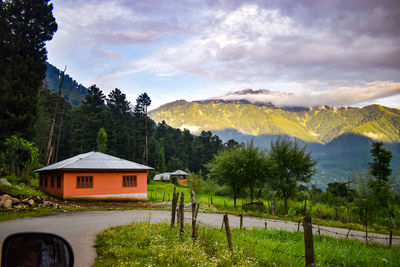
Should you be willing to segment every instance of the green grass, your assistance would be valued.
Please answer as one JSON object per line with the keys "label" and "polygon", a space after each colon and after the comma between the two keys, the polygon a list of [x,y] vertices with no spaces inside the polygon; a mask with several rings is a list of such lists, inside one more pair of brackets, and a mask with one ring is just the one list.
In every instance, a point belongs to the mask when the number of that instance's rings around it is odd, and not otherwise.
{"label": "green grass", "polygon": [[40,216],[52,214],[62,212],[62,210],[58,210],[49,208],[38,208],[34,209],[24,210],[19,210],[1,211],[0,214],[0,221],[2,221],[20,219],[31,217],[35,217]]}
{"label": "green grass", "polygon": [[[195,243],[191,238],[191,230],[190,225],[185,225],[185,232],[181,240],[178,227],[171,229],[168,223],[158,224],[152,224],[144,222],[122,226],[113,227],[105,230],[98,235],[95,246],[98,255],[94,266],[228,266],[304,266],[304,241],[302,232],[291,232],[274,230],[254,229],[250,230],[242,229],[236,229],[232,230],[234,249],[232,253],[228,250],[225,233],[221,229],[207,226],[200,226],[198,231],[199,237]],[[387,247],[374,244],[370,246],[358,241],[325,237],[321,239],[316,236],[314,238],[315,257],[317,265],[324,266],[397,266],[400,261],[400,247]]]}
{"label": "green grass", "polygon": [[[283,215],[284,206],[282,201],[278,200],[277,209],[279,215],[274,216],[269,213],[268,208],[270,203],[263,201],[265,207],[263,211],[251,210],[243,210],[241,205],[251,201],[247,198],[241,198],[237,199],[237,205],[235,208],[232,197],[200,194],[196,196],[196,201],[201,204],[201,211],[206,212],[228,213],[230,214],[251,216],[297,222],[298,220],[303,218],[302,211],[303,213],[304,202],[289,200],[289,210],[287,215]],[[323,203],[314,203],[308,200],[307,209],[308,213],[312,216],[314,223],[325,226],[351,229],[361,231],[365,231],[365,226],[361,223],[356,222],[353,216],[349,221],[345,220],[347,214],[344,207],[338,208],[340,219],[331,220],[331,215],[335,208]],[[153,181],[148,184],[148,197],[151,202],[163,202],[171,201],[174,187],[173,183],[163,182],[157,182]],[[369,231],[377,233],[388,234],[389,231],[382,225],[375,224],[369,227]],[[190,203],[190,188],[177,185],[177,192],[185,194],[185,202]],[[400,228],[393,231],[393,235],[400,235]],[[326,217],[322,219],[317,216],[318,213]],[[211,199],[212,197],[212,205],[211,206]],[[354,216],[358,214],[351,214]]]}
{"label": "green grass", "polygon": [[1,184],[0,182],[0,195],[4,194],[8,194],[12,196],[30,197],[34,197],[38,196],[42,197],[46,197],[48,196],[44,193],[38,190],[26,185],[22,183],[20,183],[17,185],[9,185]]}

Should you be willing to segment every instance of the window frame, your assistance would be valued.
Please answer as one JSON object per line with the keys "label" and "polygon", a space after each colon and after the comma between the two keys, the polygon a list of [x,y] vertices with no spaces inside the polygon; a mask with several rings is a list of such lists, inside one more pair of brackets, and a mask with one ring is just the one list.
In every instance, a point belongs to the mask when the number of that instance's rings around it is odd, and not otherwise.
{"label": "window frame", "polygon": [[63,176],[59,175],[57,177],[57,188],[61,188],[62,181],[62,177]]}
{"label": "window frame", "polygon": [[93,176],[76,176],[76,188],[79,189],[88,189],[93,188],[93,184],[94,179]]}
{"label": "window frame", "polygon": [[122,187],[137,187],[137,175],[123,175],[122,178]]}

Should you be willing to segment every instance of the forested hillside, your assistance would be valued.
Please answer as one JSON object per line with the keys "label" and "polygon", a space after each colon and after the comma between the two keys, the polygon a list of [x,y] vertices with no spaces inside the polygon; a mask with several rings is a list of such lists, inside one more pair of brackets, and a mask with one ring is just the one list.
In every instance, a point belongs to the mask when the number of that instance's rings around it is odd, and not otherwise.
{"label": "forested hillside", "polygon": [[172,127],[192,129],[195,133],[203,130],[220,131],[231,129],[236,129],[242,133],[255,136],[262,135],[286,135],[295,137],[306,142],[321,143],[326,144],[342,134],[354,134],[363,135],[375,140],[390,143],[400,143],[400,110],[377,105],[372,105],[361,108],[345,108],[325,107],[317,109],[288,109],[271,106],[263,106],[246,103],[226,103],[218,101],[194,102],[188,102],[181,100],[160,107],[150,113],[150,117],[159,122],[164,120]]}
{"label": "forested hillside", "polygon": [[[71,77],[66,73],[62,86],[62,96],[71,104],[75,106],[80,105],[84,99],[84,98],[87,93],[87,88],[77,82]],[[61,71],[50,63],[46,62],[46,77],[44,82],[44,86],[48,88],[52,92],[58,92],[59,87],[61,79],[62,71]]]}
{"label": "forested hillside", "polygon": [[[63,97],[59,98],[61,108],[58,111],[54,136],[52,161],[58,161],[88,151],[97,150],[96,139],[100,128],[104,128],[107,136],[106,153],[137,162],[144,163],[145,137],[145,125],[146,115],[137,110],[131,111],[130,104],[121,90],[115,89],[106,98],[99,88],[93,85],[89,88],[83,104],[79,106],[71,106]],[[182,130],[170,127],[164,122],[156,124],[153,120],[148,118],[148,148],[149,152],[147,164],[155,168],[159,171],[173,171],[177,169],[189,170],[194,172],[205,171],[203,164],[211,160],[214,154],[224,146],[222,140],[207,130],[197,136],[193,135],[187,130]],[[34,140],[39,147],[43,164],[44,163],[52,115],[54,111],[57,95],[43,88],[40,92],[39,107],[39,118],[35,125],[37,134]]]}
{"label": "forested hillside", "polygon": [[318,173],[312,178],[317,185],[324,187],[330,182],[336,181],[340,182],[347,181],[356,171],[367,171],[371,157],[369,152],[373,139],[385,142],[385,147],[393,153],[392,167],[394,175],[400,177],[400,110],[376,105],[367,106],[362,108],[325,108],[313,110],[306,108],[291,109],[260,105],[254,105],[244,101],[206,101],[188,102],[181,100],[164,105],[149,114],[155,121],[164,120],[173,127],[186,128],[196,132],[206,129],[217,135],[225,142],[232,139],[240,143],[248,143],[252,139],[255,145],[268,149],[271,142],[280,136],[296,140],[303,145],[307,145],[312,154],[312,157],[318,161]]}

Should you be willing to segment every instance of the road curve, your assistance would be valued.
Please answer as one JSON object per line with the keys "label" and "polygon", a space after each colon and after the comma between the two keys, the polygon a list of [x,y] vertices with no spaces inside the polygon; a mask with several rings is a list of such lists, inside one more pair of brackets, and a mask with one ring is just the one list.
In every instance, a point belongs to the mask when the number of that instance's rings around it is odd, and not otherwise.
{"label": "road curve", "polygon": [[[74,251],[75,259],[75,266],[80,267],[92,266],[96,257],[96,252],[93,246],[97,235],[100,231],[111,226],[128,224],[133,221],[150,221],[153,223],[157,223],[170,220],[170,211],[162,210],[126,210],[122,211],[96,211],[65,213],[53,215],[22,219],[0,222],[0,243],[11,233],[33,231],[54,233],[62,236],[70,242]],[[298,227],[297,223],[251,217],[243,217],[243,226],[247,228],[256,227],[265,227],[266,222],[268,228],[283,229],[291,231],[297,231]],[[321,226],[320,229],[321,234],[337,237],[345,237],[348,233],[350,238],[364,240],[365,235],[363,232],[355,231],[350,232],[346,229]],[[222,221],[222,214],[199,213],[198,218],[199,223],[221,227]],[[376,234],[369,234],[370,240],[383,244],[388,244],[388,236]],[[231,214],[229,217],[231,227],[239,227],[240,221],[239,217]],[[400,238],[396,236],[393,240],[393,244],[400,245]],[[185,215],[185,220],[190,221],[191,213],[187,212]],[[318,232],[318,226],[315,225],[314,232]]]}

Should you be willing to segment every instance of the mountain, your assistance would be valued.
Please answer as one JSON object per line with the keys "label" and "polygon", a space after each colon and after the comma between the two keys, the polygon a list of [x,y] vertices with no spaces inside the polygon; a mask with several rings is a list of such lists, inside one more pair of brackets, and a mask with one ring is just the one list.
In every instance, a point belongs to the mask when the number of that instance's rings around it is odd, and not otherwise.
{"label": "mountain", "polygon": [[186,128],[195,133],[199,133],[203,130],[220,131],[228,129],[235,129],[245,134],[254,136],[265,135],[286,135],[295,137],[306,142],[325,144],[344,134],[354,134],[366,136],[374,140],[390,143],[400,143],[400,110],[378,105],[372,105],[361,108],[341,107],[343,108],[329,107],[312,108],[298,107],[281,108],[271,105],[252,104],[243,100],[216,100],[187,102],[182,99],[162,106],[150,112],[149,116],[158,123],[164,121],[173,127],[180,128]]}
{"label": "mountain", "polygon": [[313,179],[319,187],[324,188],[330,182],[336,181],[341,182],[349,179],[354,171],[366,171],[371,161],[370,151],[372,141],[384,141],[386,148],[392,151],[393,157],[391,166],[395,175],[400,179],[400,110],[378,105],[372,105],[361,108],[355,108],[345,107],[341,108],[331,107],[279,107],[267,102],[250,103],[247,99],[208,99],[208,100],[189,102],[182,100],[169,103],[149,112],[149,116],[156,122],[164,121],[172,127],[189,129],[192,133],[198,133],[204,130],[210,130],[225,142],[230,139],[234,139],[239,142],[247,143],[252,139],[255,145],[265,148],[278,137],[295,139],[300,143],[307,146],[311,153],[313,158],[318,161],[318,172]]}
{"label": "mountain", "polygon": [[[67,101],[72,105],[77,106],[81,104],[84,99],[87,92],[87,88],[82,85],[77,83],[73,78],[66,74],[64,78],[62,89],[62,94]],[[47,68],[46,73],[46,77],[44,83],[51,92],[58,92],[59,84],[60,84],[61,76],[62,71],[57,68],[46,61],[46,66]]]}

